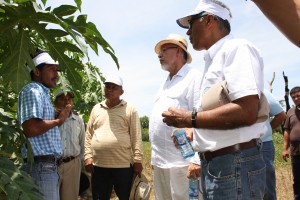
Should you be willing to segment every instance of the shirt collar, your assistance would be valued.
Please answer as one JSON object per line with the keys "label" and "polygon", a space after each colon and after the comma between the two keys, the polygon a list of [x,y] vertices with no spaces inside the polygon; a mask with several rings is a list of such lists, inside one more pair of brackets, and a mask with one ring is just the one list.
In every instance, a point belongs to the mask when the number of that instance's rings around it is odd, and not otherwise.
{"label": "shirt collar", "polygon": [[75,120],[76,119],[76,115],[72,112],[71,111],[71,115],[68,117],[74,119]]}
{"label": "shirt collar", "polygon": [[219,40],[214,44],[207,50],[204,53],[204,58],[205,62],[208,62],[212,60],[225,42],[226,41],[233,38],[234,37],[230,34],[228,35],[227,35]]}
{"label": "shirt collar", "polygon": [[41,83],[40,82],[32,81],[35,83],[39,85],[40,87],[41,85],[41,87],[45,92],[46,93],[50,95],[50,89],[45,86]]}
{"label": "shirt collar", "polygon": [[122,106],[126,104],[126,101],[122,100],[121,101],[119,104],[111,108],[108,108],[105,102],[106,102],[105,99],[104,101],[100,102],[100,106],[103,108],[107,109],[111,109]]}
{"label": "shirt collar", "polygon": [[[184,65],[183,65],[179,71],[173,76],[173,78],[177,76],[182,77],[186,75],[188,71],[188,65],[186,64]],[[171,81],[170,76],[168,76],[167,79],[168,80],[170,81],[170,79]]]}

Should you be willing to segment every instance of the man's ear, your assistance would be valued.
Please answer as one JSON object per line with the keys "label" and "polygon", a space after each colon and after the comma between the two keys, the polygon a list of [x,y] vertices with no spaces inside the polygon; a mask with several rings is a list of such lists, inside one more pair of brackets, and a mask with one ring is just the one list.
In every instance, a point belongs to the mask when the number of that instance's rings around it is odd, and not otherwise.
{"label": "man's ear", "polygon": [[34,72],[33,72],[35,76],[39,76],[40,74],[40,70],[36,68],[35,70],[34,68]]}
{"label": "man's ear", "polygon": [[121,93],[122,96],[124,92],[124,91],[122,88]]}

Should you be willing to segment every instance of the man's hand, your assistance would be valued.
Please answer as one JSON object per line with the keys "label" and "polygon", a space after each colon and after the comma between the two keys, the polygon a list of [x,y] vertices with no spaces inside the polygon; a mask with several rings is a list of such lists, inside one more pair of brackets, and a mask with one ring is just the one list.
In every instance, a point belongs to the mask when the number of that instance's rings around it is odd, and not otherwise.
{"label": "man's hand", "polygon": [[57,126],[61,126],[65,120],[69,117],[70,114],[72,109],[72,105],[71,104],[67,104],[69,105],[65,105],[67,106],[59,111],[57,110],[56,116],[57,115],[58,115],[57,118],[59,121],[59,125]]}
{"label": "man's hand", "polygon": [[141,176],[141,175],[143,168],[142,163],[135,163],[133,164],[134,178],[137,174],[140,178]]}
{"label": "man's hand", "polygon": [[188,166],[187,178],[191,179],[195,179],[199,177],[200,177],[201,166],[193,163],[190,163],[189,168]]}
{"label": "man's hand", "polygon": [[162,113],[163,118],[163,122],[167,124],[169,126],[171,126],[179,128],[192,127],[191,120],[192,112],[190,112],[184,109],[180,108],[179,109],[170,107],[167,111],[166,111]]}
{"label": "man's hand", "polygon": [[288,150],[284,150],[283,153],[283,157],[284,161],[288,162],[287,161],[287,158],[289,158],[289,151]]}
{"label": "man's hand", "polygon": [[89,158],[84,161],[85,163],[85,170],[90,173],[93,174],[94,172],[93,163],[93,159],[91,158]]}
{"label": "man's hand", "polygon": [[[193,132],[192,128],[185,128],[186,135],[187,139],[191,142],[193,141]],[[176,148],[179,149],[179,146],[175,138],[174,137],[175,130],[176,131],[179,129],[176,129],[172,132],[171,137],[173,140],[173,142]]]}

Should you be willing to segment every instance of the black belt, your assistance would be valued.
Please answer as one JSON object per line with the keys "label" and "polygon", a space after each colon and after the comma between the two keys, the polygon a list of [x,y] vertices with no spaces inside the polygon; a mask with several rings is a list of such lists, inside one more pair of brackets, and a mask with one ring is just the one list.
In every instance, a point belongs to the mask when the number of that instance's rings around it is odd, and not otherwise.
{"label": "black belt", "polygon": [[[43,162],[54,163],[58,165],[61,164],[61,158],[53,155],[42,155],[38,156],[35,156],[33,157],[35,162]],[[23,159],[25,163],[27,162],[27,158],[25,158]]]}
{"label": "black belt", "polygon": [[230,146],[224,148],[211,152],[209,151],[201,153],[201,152],[198,153],[201,160],[207,161],[211,161],[213,158],[227,154],[228,154],[240,151],[251,148],[255,147],[258,145],[258,141],[257,139],[253,139],[248,142],[240,143]]}
{"label": "black belt", "polygon": [[69,157],[65,157],[61,158],[62,162],[65,163],[66,163],[74,159],[76,157],[72,156],[67,156]]}

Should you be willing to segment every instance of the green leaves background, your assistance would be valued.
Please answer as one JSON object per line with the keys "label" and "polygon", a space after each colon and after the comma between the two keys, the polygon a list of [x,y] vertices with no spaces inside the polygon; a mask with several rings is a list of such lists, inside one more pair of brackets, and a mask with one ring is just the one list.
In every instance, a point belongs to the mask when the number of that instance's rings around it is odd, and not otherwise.
{"label": "green leaves background", "polygon": [[71,89],[75,94],[75,106],[74,110],[83,116],[84,120],[88,120],[89,113],[94,105],[103,99],[101,83],[104,79],[98,67],[89,61],[88,48],[98,54],[100,46],[104,52],[109,54],[119,68],[118,60],[113,49],[100,33],[94,23],[87,21],[87,15],[80,13],[82,0],[74,0],[74,5],[62,5],[55,8],[45,7],[47,0],[42,0],[41,6],[35,0],[0,0],[0,199],[41,199],[41,196],[31,178],[19,169],[22,164],[22,159],[20,153],[20,149],[21,145],[27,142],[16,120],[17,97],[19,92],[25,84],[31,80],[26,66],[34,68],[31,57],[37,49],[42,49],[47,50],[52,57],[60,63],[61,75],[59,86],[64,89]]}

